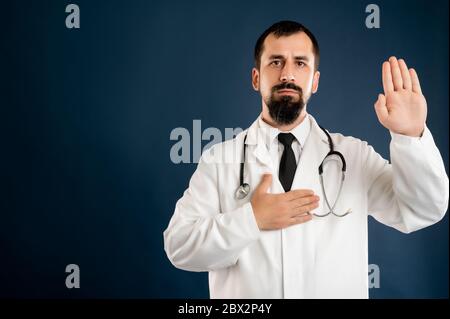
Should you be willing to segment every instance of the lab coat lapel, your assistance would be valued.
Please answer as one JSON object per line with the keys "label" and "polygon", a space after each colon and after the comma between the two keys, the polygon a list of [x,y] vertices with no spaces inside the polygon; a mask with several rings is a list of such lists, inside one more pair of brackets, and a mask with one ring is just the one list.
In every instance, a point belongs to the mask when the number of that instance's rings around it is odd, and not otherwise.
{"label": "lab coat lapel", "polygon": [[318,172],[318,167],[329,151],[328,141],[326,135],[320,128],[314,118],[310,115],[306,118],[309,119],[311,123],[311,130],[301,153],[300,159],[298,164],[291,189],[309,188],[310,189],[318,189],[320,184]]}
{"label": "lab coat lapel", "polygon": [[253,124],[249,127],[247,137],[246,144],[253,147],[248,149],[253,150],[253,154],[257,161],[259,161],[262,165],[271,167],[271,160],[269,152],[266,147],[263,140],[262,135],[259,130],[258,119],[253,122]]}
{"label": "lab coat lapel", "polygon": [[249,156],[248,160],[250,164],[251,170],[254,174],[254,184],[258,185],[260,181],[261,175],[267,173],[271,173],[273,177],[272,184],[269,191],[272,193],[280,193],[284,192],[283,188],[275,172],[276,172],[269,151],[266,146],[263,136],[261,133],[258,123],[258,120],[256,120],[249,129],[246,144],[251,147],[248,148],[249,152],[252,156]]}

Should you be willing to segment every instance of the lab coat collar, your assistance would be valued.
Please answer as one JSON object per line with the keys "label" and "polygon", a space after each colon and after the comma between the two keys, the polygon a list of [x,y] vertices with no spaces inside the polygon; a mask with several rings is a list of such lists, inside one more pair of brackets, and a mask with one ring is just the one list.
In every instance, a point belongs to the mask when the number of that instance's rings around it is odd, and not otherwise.
{"label": "lab coat collar", "polygon": [[[306,140],[302,153],[296,174],[294,178],[294,184],[298,177],[297,175],[302,175],[306,174],[310,175],[310,171],[303,172],[307,168],[312,169],[314,164],[318,166],[314,168],[315,171],[329,150],[328,141],[326,135],[320,128],[313,116],[312,117],[309,113],[305,119],[310,121],[311,128],[310,133]],[[247,134],[246,145],[256,145],[253,153],[258,160],[264,164],[270,166],[271,162],[271,158],[268,150],[266,146],[262,134],[258,131],[260,130],[258,120],[257,118],[248,129]]]}
{"label": "lab coat collar", "polygon": [[[267,123],[263,119],[261,114],[258,119],[258,124],[260,129],[259,131],[263,136],[266,146],[270,150],[275,144],[278,148],[278,143],[274,143],[280,133],[287,133],[281,131],[277,128],[273,127]],[[305,144],[308,136],[310,132],[311,125],[309,120],[306,115],[304,120],[289,132],[293,134],[300,145],[301,149]]]}

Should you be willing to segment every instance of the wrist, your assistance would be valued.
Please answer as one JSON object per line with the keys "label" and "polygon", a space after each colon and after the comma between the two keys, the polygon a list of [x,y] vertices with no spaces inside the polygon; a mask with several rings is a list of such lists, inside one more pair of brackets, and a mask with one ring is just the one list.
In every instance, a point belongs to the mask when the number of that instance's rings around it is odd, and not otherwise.
{"label": "wrist", "polygon": [[422,137],[423,134],[425,130],[425,125],[423,125],[420,129],[416,129],[409,131],[405,131],[399,132],[401,131],[396,131],[392,130],[393,133],[410,137]]}

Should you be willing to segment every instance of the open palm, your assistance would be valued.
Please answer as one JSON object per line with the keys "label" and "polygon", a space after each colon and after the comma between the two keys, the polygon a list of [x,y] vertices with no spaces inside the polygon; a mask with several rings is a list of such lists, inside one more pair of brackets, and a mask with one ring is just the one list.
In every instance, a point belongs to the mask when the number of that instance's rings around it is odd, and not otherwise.
{"label": "open palm", "polygon": [[379,94],[378,99],[375,104],[375,110],[380,123],[389,130],[395,133],[411,136],[420,136],[424,129],[427,112],[427,104],[425,98],[422,94],[419,80],[416,72],[412,67],[409,71],[403,59],[398,60],[393,56],[389,60],[384,62],[382,68],[382,77],[384,94]]}

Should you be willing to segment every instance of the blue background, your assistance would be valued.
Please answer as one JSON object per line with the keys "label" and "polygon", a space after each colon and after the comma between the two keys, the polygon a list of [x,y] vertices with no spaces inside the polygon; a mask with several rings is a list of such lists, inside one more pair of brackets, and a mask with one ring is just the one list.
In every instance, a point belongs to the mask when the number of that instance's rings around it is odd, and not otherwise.
{"label": "blue background", "polygon": [[[448,1],[374,1],[381,8],[381,29],[367,29],[365,8],[371,1],[109,1],[77,1],[81,11],[81,30],[70,30],[65,27],[67,1],[6,1],[1,5],[0,96],[1,175],[0,228],[0,297],[39,298],[208,298],[207,274],[184,272],[173,267],[165,256],[162,233],[171,217],[176,202],[187,186],[196,164],[173,164],[170,159],[170,132],[177,127],[187,128],[192,134],[193,119],[201,119],[202,128],[247,128],[260,112],[260,96],[252,90],[250,79],[254,43],[263,30],[278,20],[291,19],[307,25],[317,37],[321,47],[321,78],[319,91],[309,103],[309,111],[327,129],[367,140],[379,153],[388,158],[389,134],[377,121],[372,105],[381,91],[381,63],[391,55],[405,58],[409,66],[417,69],[429,108],[428,123],[448,168]],[[380,266],[382,288],[369,290],[372,298],[415,297],[448,297],[448,219],[447,215],[441,223],[406,236],[370,219],[369,261]],[[65,265],[77,263],[81,270],[81,289],[65,288]]]}

